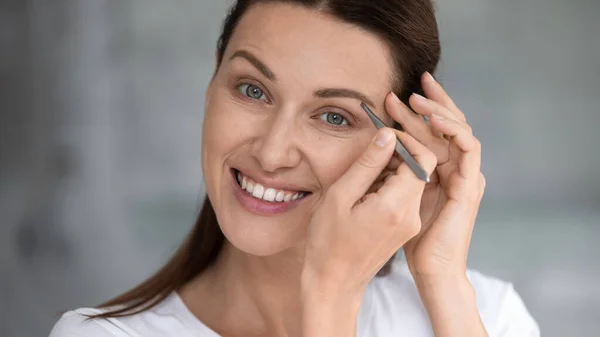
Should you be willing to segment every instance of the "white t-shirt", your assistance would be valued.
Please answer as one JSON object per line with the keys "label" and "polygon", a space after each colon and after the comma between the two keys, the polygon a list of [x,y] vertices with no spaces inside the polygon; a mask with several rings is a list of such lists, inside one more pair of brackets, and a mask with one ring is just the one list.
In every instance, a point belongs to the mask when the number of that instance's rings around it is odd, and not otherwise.
{"label": "white t-shirt", "polygon": [[[216,333],[206,326],[191,313],[175,291],[157,306],[147,311],[127,317],[87,320],[84,314],[96,314],[102,312],[100,309],[82,308],[65,313],[50,332],[50,337],[156,337],[160,336],[187,337],[220,337]],[[357,337],[418,337],[433,336],[431,325],[412,278],[405,263],[395,262],[392,273],[384,277],[374,278],[365,291],[357,322]],[[511,284],[471,270],[467,274],[475,290],[479,313],[490,337],[539,337],[540,333],[539,328]]]}

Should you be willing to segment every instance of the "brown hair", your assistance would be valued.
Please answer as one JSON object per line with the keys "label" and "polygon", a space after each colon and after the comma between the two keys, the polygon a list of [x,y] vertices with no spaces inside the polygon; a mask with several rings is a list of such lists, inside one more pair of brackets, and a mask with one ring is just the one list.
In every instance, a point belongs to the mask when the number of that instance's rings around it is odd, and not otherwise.
{"label": "brown hair", "polygon": [[[394,68],[392,76],[392,89],[405,104],[412,93],[423,93],[420,78],[425,71],[434,72],[440,57],[440,46],[437,25],[431,0],[246,0],[238,0],[231,8],[224,22],[223,29],[217,44],[217,71],[221,63],[228,44],[242,16],[253,5],[259,3],[283,3],[303,6],[328,13],[342,21],[356,25],[375,34],[388,44]],[[151,308],[163,300],[171,293],[179,289],[201,273],[216,260],[223,245],[225,238],[219,227],[214,210],[207,196],[203,206],[191,232],[169,262],[153,276],[133,289],[99,306],[101,307],[118,306],[105,313],[90,317],[115,317],[131,315]],[[388,274],[390,267],[389,262],[378,275]]]}

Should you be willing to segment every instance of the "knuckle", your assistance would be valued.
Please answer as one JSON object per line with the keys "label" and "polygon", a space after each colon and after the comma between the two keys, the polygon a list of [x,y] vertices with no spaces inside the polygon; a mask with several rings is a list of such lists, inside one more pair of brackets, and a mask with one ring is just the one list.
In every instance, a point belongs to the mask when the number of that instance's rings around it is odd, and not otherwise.
{"label": "knuckle", "polygon": [[408,239],[417,235],[421,230],[421,223],[419,213],[412,214],[412,209],[418,209],[417,206],[399,202],[397,198],[388,198],[390,197],[381,199],[378,211],[386,225],[387,225],[389,229],[403,237]]}
{"label": "knuckle", "polygon": [[466,147],[467,145],[467,151],[473,151],[480,152],[481,146],[481,145],[478,139],[473,136],[469,136],[471,137],[467,140]]}
{"label": "knuckle", "polygon": [[382,198],[380,205],[379,213],[383,215],[387,224],[392,227],[397,225],[402,222],[403,216],[401,208],[396,205],[390,198]]}
{"label": "knuckle", "polygon": [[390,208],[392,223],[397,226],[400,225],[401,225],[406,221],[404,212],[402,211],[396,206],[396,209]]}
{"label": "knuckle", "polygon": [[473,133],[473,128],[472,130],[471,124],[470,126],[467,122],[461,121],[458,123],[466,130],[471,134]]}
{"label": "knuckle", "polygon": [[391,174],[386,177],[386,183],[390,185],[396,185],[396,187],[400,185],[402,181],[402,179],[399,175],[395,174]]}
{"label": "knuckle", "polygon": [[385,216],[390,222],[394,222],[394,220],[396,220],[398,214],[396,208],[395,210],[392,204],[393,204],[390,200],[389,196],[388,198],[382,198],[380,205],[380,212],[385,215]]}
{"label": "knuckle", "polygon": [[419,221],[410,221],[408,225],[406,227],[406,232],[408,236],[412,238],[413,237],[419,234],[421,230],[421,222]]}

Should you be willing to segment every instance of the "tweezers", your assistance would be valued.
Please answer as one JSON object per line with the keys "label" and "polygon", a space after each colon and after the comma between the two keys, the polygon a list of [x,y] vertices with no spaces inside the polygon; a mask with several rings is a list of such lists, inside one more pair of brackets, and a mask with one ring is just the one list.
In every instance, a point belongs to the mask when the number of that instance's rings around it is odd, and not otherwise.
{"label": "tweezers", "polygon": [[[420,179],[426,182],[430,182],[430,178],[427,172],[414,158],[407,150],[398,138],[396,138],[396,142],[395,151],[406,163],[416,175]],[[377,129],[380,129],[386,127],[385,123],[378,118],[364,102],[361,102],[361,106],[367,114]]]}

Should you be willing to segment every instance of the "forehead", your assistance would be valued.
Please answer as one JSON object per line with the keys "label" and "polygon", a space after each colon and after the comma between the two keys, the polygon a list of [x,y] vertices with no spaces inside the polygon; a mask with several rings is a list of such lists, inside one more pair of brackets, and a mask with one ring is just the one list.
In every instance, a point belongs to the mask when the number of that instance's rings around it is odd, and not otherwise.
{"label": "forehead", "polygon": [[277,76],[303,83],[326,87],[331,86],[342,86],[364,91],[379,105],[383,105],[383,98],[391,89],[391,66],[386,45],[377,36],[354,25],[342,22],[325,13],[295,5],[283,4],[258,4],[252,6],[240,21],[228,45],[228,57],[239,48],[248,49],[257,55]]}

